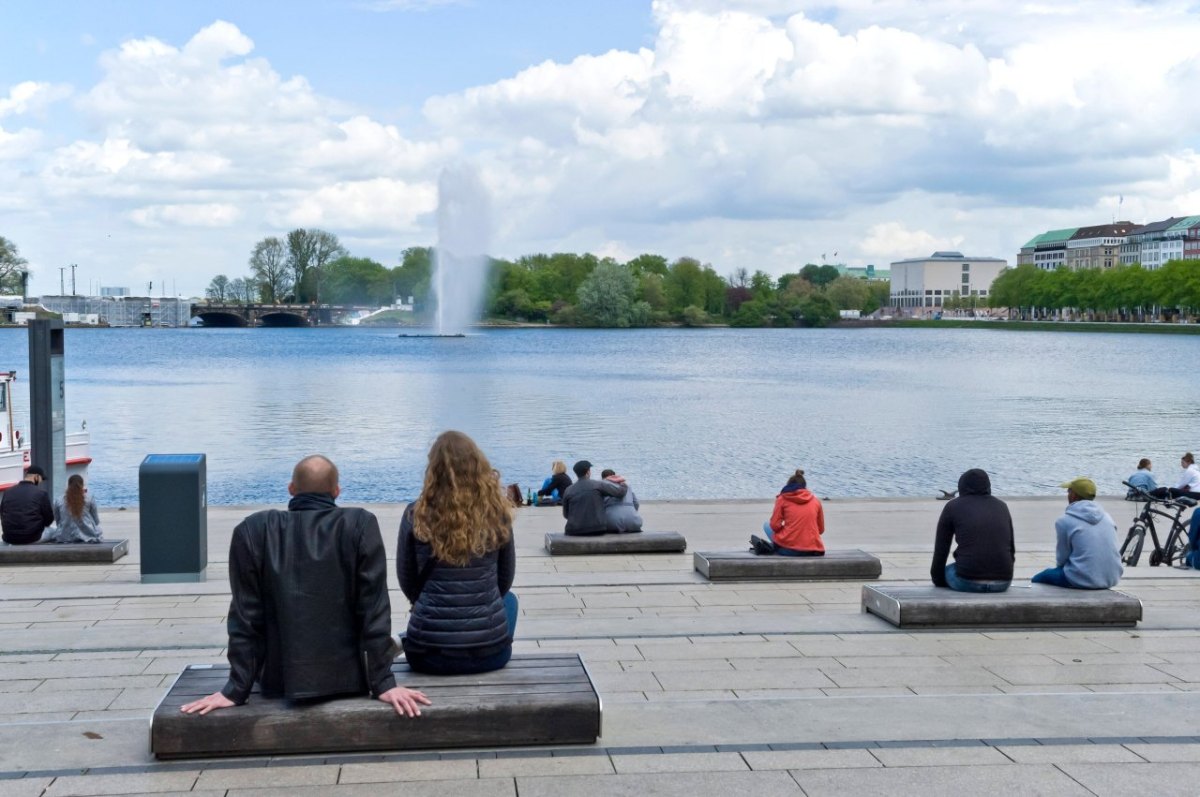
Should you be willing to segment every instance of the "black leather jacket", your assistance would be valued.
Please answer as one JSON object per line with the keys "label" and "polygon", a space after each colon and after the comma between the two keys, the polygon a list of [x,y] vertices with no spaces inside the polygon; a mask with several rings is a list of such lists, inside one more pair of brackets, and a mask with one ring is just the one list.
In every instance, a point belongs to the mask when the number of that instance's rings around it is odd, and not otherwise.
{"label": "black leather jacket", "polygon": [[26,544],[38,542],[44,529],[51,525],[54,520],[52,504],[45,489],[28,481],[22,480],[3,493],[3,498],[0,502],[0,525],[2,525],[4,541],[13,544]]}
{"label": "black leather jacket", "polygon": [[515,549],[512,536],[498,549],[473,559],[464,566],[453,566],[435,559],[423,586],[419,577],[433,557],[431,545],[417,539],[413,533],[411,504],[403,515],[397,544],[397,572],[401,589],[413,604],[404,641],[406,652],[468,657],[485,657],[495,654],[511,644],[502,596],[510,590],[515,575]]}
{"label": "black leather jacket", "polygon": [[267,510],[251,515],[235,528],[230,549],[229,565],[232,599],[228,618],[230,677],[221,693],[238,704],[245,702],[256,679],[261,683],[263,696],[303,699],[349,694],[380,694],[396,685],[392,671],[390,607],[386,581],[387,562],[376,517],[363,509],[337,507],[329,495],[302,494],[292,498],[287,511]]}

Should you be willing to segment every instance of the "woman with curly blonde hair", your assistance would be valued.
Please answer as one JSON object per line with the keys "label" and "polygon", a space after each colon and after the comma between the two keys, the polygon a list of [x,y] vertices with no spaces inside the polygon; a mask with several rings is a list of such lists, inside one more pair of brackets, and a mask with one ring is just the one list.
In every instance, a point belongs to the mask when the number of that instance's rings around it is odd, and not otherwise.
{"label": "woman with curly blonde hair", "polygon": [[510,591],[515,571],[515,551],[512,536],[512,508],[500,489],[488,459],[469,436],[455,430],[442,433],[430,449],[422,493],[403,513],[397,548],[397,571],[402,591],[413,604],[403,645],[408,663],[415,671],[442,674],[471,674],[503,668],[510,658],[518,608],[516,596]]}

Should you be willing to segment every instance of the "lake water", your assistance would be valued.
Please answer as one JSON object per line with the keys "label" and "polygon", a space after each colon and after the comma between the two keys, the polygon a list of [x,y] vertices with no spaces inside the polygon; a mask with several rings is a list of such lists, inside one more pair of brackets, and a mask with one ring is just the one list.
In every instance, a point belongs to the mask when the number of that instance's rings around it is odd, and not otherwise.
{"label": "lake water", "polygon": [[[345,502],[403,501],[419,492],[428,445],[440,430],[457,427],[475,437],[507,481],[539,487],[553,459],[581,459],[625,473],[640,498],[759,498],[774,495],[795,466],[806,468],[810,484],[821,496],[933,496],[971,466],[989,470],[998,495],[1057,495],[1056,484],[1081,474],[1096,478],[1103,492],[1116,493],[1141,456],[1152,456],[1160,482],[1176,478],[1180,453],[1199,448],[1194,360],[1200,340],[1187,336],[912,329],[796,330],[492,330],[463,339],[399,338],[396,329],[71,329],[66,334],[67,409],[71,430],[86,418],[92,438],[91,490],[103,506],[137,504],[137,469],[145,454],[206,452],[211,504],[282,503],[291,466],[305,453],[324,452],[341,467]],[[17,405],[27,406],[27,340],[25,330],[0,329],[0,369],[18,369]]]}

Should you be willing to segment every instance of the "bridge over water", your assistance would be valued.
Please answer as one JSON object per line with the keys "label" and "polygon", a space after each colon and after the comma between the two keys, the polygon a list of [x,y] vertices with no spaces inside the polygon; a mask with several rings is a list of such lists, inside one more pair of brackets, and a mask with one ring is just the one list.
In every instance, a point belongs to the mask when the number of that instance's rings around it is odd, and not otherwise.
{"label": "bridge over water", "polygon": [[198,319],[207,327],[295,327],[328,325],[340,323],[345,317],[365,310],[369,311],[377,308],[369,307],[319,304],[209,303],[200,303],[192,306],[191,316]]}

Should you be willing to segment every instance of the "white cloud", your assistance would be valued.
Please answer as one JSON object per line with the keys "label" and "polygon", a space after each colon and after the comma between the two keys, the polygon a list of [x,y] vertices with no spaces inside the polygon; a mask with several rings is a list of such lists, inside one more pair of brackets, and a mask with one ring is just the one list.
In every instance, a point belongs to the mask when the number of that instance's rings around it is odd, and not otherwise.
{"label": "white cloud", "polygon": [[225,203],[156,205],[136,209],[129,214],[134,223],[144,227],[180,226],[217,228],[230,226],[242,216],[241,212],[235,205]]}
{"label": "white cloud", "polygon": [[13,86],[9,89],[7,97],[0,96],[0,117],[30,113],[38,113],[50,105],[70,95],[72,89],[67,85],[30,81],[24,81]]}
{"label": "white cloud", "polygon": [[911,230],[896,222],[885,222],[871,226],[858,248],[864,255],[887,259],[895,259],[928,255],[934,251],[954,249],[962,244],[963,236],[957,236],[951,239],[938,238],[924,230]]}
{"label": "white cloud", "polygon": [[302,198],[282,219],[289,225],[322,227],[327,229],[408,231],[415,229],[419,217],[433,212],[437,204],[437,190],[434,184],[409,184],[402,181],[384,178],[352,182],[341,182],[323,187]]}

